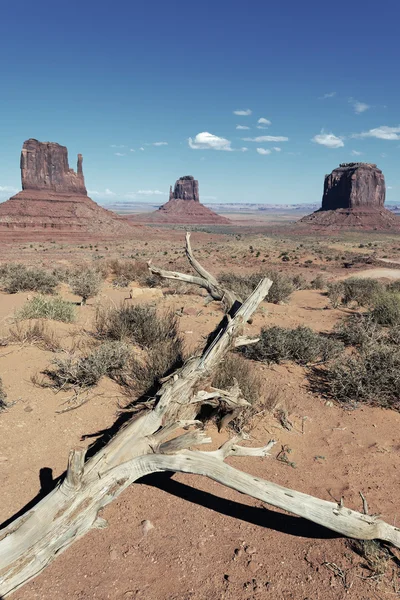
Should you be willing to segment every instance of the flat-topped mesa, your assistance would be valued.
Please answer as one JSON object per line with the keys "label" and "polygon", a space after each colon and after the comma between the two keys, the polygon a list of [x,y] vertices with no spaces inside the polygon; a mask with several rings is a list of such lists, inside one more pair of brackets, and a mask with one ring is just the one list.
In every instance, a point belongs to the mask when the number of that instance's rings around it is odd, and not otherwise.
{"label": "flat-topped mesa", "polygon": [[83,157],[78,153],[77,172],[69,168],[67,148],[56,143],[52,142],[40,142],[34,139],[30,139],[24,142],[21,154],[21,168],[22,190],[45,190],[49,192],[55,192],[63,194],[87,195],[84,179],[82,165]]}
{"label": "flat-topped mesa", "polygon": [[171,187],[170,190],[170,200],[174,199],[191,200],[196,202],[200,202],[199,197],[199,185],[197,180],[195,180],[193,176],[188,175],[182,177],[176,181],[173,192]]}
{"label": "flat-topped mesa", "polygon": [[333,170],[330,174],[325,176],[323,199],[322,200],[322,210],[351,209],[364,208],[368,207],[375,208],[383,208],[385,200],[385,182],[383,173],[375,164],[367,163],[342,163],[339,167]]}
{"label": "flat-topped mesa", "polygon": [[383,173],[375,164],[358,162],[341,164],[329,174],[325,176],[324,189],[321,208],[313,213],[302,218],[296,223],[301,227],[308,226],[315,230],[326,231],[333,229],[347,228],[351,229],[396,230],[400,229],[400,219],[384,207],[385,197],[385,182]]}

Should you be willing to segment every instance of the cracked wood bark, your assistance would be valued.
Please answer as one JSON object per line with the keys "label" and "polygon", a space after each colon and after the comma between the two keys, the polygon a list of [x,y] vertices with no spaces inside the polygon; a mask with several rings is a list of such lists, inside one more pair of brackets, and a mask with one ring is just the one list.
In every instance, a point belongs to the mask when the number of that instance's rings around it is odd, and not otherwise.
{"label": "cracked wood bark", "polygon": [[[136,480],[146,474],[165,470],[201,474],[241,492],[325,526],[346,536],[364,539],[380,538],[400,547],[400,530],[374,518],[252,476],[237,470],[223,462],[226,456],[265,456],[272,443],[261,449],[243,448],[231,440],[216,452],[190,451],[188,447],[209,442],[201,432],[188,432],[171,440],[167,439],[180,427],[189,427],[197,424],[194,419],[202,402],[215,402],[219,393],[222,400],[240,404],[243,400],[235,386],[230,393],[214,389],[206,391],[201,387],[241,333],[244,325],[267,294],[272,282],[265,278],[242,306],[231,305],[231,314],[226,315],[201,355],[190,358],[185,365],[162,384],[157,394],[155,407],[134,419],[94,456],[84,463],[84,452],[81,448],[71,451],[66,476],[58,486],[29,511],[0,532],[0,595],[5,597],[41,572],[54,558],[91,529],[105,527],[105,521],[99,515],[99,511]],[[192,252],[187,237],[187,252]]]}

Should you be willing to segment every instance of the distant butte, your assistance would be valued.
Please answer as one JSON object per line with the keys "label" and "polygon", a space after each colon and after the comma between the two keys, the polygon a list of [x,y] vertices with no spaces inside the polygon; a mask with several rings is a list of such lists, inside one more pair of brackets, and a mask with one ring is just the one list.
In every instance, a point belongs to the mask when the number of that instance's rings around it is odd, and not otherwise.
{"label": "distant butte", "polygon": [[400,219],[384,207],[386,187],[383,172],[373,163],[344,163],[325,176],[324,189],[321,208],[310,215],[304,217],[298,221],[298,225],[308,225],[315,229],[325,229],[350,228],[384,230],[400,228]]}
{"label": "distant butte", "polygon": [[77,172],[69,168],[67,148],[53,142],[40,142],[34,139],[30,139],[24,142],[21,154],[21,169],[22,191],[0,205],[0,230],[41,230],[48,229],[72,232],[89,232],[95,234],[127,233],[132,231],[131,225],[114,213],[101,207],[88,197],[85,185],[82,165],[83,161],[82,155],[78,153]]}
{"label": "distant butte", "polygon": [[129,220],[171,224],[230,224],[231,222],[226,218],[216,213],[200,203],[199,190],[199,186],[198,181],[192,176],[188,175],[182,177],[176,181],[174,188],[170,187],[169,201],[162,206],[157,211],[144,215],[132,215]]}

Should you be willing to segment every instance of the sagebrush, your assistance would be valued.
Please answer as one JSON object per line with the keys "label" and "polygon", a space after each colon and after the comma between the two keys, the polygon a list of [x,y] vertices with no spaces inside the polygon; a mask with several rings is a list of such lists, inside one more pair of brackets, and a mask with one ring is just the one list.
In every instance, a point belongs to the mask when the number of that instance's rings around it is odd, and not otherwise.
{"label": "sagebrush", "polygon": [[75,308],[72,303],[65,300],[57,296],[53,297],[38,295],[27,302],[16,314],[16,319],[50,319],[69,323],[75,321],[76,317],[76,313]]}
{"label": "sagebrush", "polygon": [[43,269],[37,268],[29,268],[21,264],[9,263],[0,267],[0,281],[4,291],[12,294],[23,291],[35,291],[44,294],[53,294],[60,280],[55,273],[51,273]]}

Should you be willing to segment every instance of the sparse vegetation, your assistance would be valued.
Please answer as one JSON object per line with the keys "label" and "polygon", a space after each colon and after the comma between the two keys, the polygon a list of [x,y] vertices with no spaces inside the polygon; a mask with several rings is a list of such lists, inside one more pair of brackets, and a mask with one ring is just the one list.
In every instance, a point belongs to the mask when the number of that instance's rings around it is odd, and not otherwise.
{"label": "sparse vegetation", "polygon": [[384,287],[382,283],[375,279],[369,278],[358,278],[354,277],[343,281],[343,295],[342,302],[345,306],[354,302],[359,306],[367,307],[371,306],[384,291]]}
{"label": "sparse vegetation", "polygon": [[346,346],[367,347],[377,343],[382,339],[383,335],[381,328],[369,314],[352,314],[341,320],[336,326],[334,330],[336,337],[343,342]]}
{"label": "sparse vegetation", "polygon": [[359,402],[364,402],[389,408],[400,409],[400,352],[396,346],[380,344],[372,346],[350,356],[343,356],[315,375],[322,381],[325,388],[336,400],[348,404],[353,404]]}
{"label": "sparse vegetation", "polygon": [[302,365],[305,365],[309,363],[324,362],[336,357],[343,349],[343,344],[313,331],[308,327],[302,326],[292,329],[276,326],[265,328],[262,329],[259,342],[249,346],[245,346],[242,351],[245,356],[251,359],[267,363],[277,363],[290,360]]}
{"label": "sparse vegetation", "polygon": [[336,282],[332,282],[328,283],[327,288],[327,294],[333,308],[338,308],[341,302],[344,289],[341,281]]}
{"label": "sparse vegetation", "polygon": [[59,280],[55,273],[51,273],[43,269],[35,268],[29,268],[21,264],[10,263],[3,265],[0,269],[0,282],[5,292],[12,294],[23,291],[35,291],[44,294],[53,294],[59,282]]}
{"label": "sparse vegetation", "polygon": [[178,335],[178,328],[177,317],[171,311],[158,316],[156,308],[147,304],[135,305],[124,305],[117,307],[102,307],[96,310],[96,314],[95,325],[97,334],[101,339],[122,340],[127,340],[141,347],[146,348],[152,347],[159,342],[169,339],[175,339]]}
{"label": "sparse vegetation", "polygon": [[76,317],[75,308],[71,302],[66,301],[59,297],[48,297],[39,295],[28,301],[16,314],[16,318],[21,320],[28,319],[50,319],[69,323],[74,321]]}
{"label": "sparse vegetation", "polygon": [[256,403],[260,397],[262,389],[262,380],[252,364],[240,355],[230,353],[227,355],[217,368],[212,381],[212,386],[217,388],[226,390],[233,386],[236,379],[244,398],[252,404]]}
{"label": "sparse vegetation", "polygon": [[326,288],[327,287],[327,283],[326,279],[322,274],[318,274],[311,282],[311,289],[318,290],[322,290]]}
{"label": "sparse vegetation", "polygon": [[263,277],[269,277],[273,282],[267,297],[267,301],[271,303],[287,302],[295,287],[290,277],[277,271],[262,271],[244,275],[240,275],[233,273],[223,273],[219,275],[218,280],[226,287],[233,290],[239,296],[245,300],[254,290]]}
{"label": "sparse vegetation", "polygon": [[82,268],[77,270],[69,277],[69,282],[73,293],[81,297],[82,299],[81,304],[85,305],[88,299],[95,297],[101,291],[102,277],[100,272],[92,268]]}
{"label": "sparse vegetation", "polygon": [[400,294],[388,291],[382,293],[376,297],[371,313],[374,320],[381,325],[400,325]]}
{"label": "sparse vegetation", "polygon": [[118,308],[112,307],[97,309],[95,324],[98,338],[130,342],[138,346],[144,351],[140,354],[132,355],[126,370],[120,377],[120,382],[127,387],[140,394],[151,389],[163,377],[182,364],[183,360],[183,345],[178,330],[178,324],[176,315],[170,311],[160,315],[152,305],[123,305]]}
{"label": "sparse vegetation", "polygon": [[27,344],[31,345],[35,345],[44,350],[56,352],[62,349],[60,342],[53,330],[49,329],[47,323],[41,320],[29,322],[27,325],[17,321],[15,326],[9,330],[9,339],[13,342],[23,345]]}
{"label": "sparse vegetation", "polygon": [[70,354],[67,354],[63,357],[57,357],[53,361],[54,368],[46,370],[45,373],[51,382],[51,386],[57,389],[83,388],[87,388],[95,386],[103,376],[116,377],[126,365],[130,354],[130,350],[127,344],[120,342],[115,342],[105,341],[86,356],[77,358]]}

